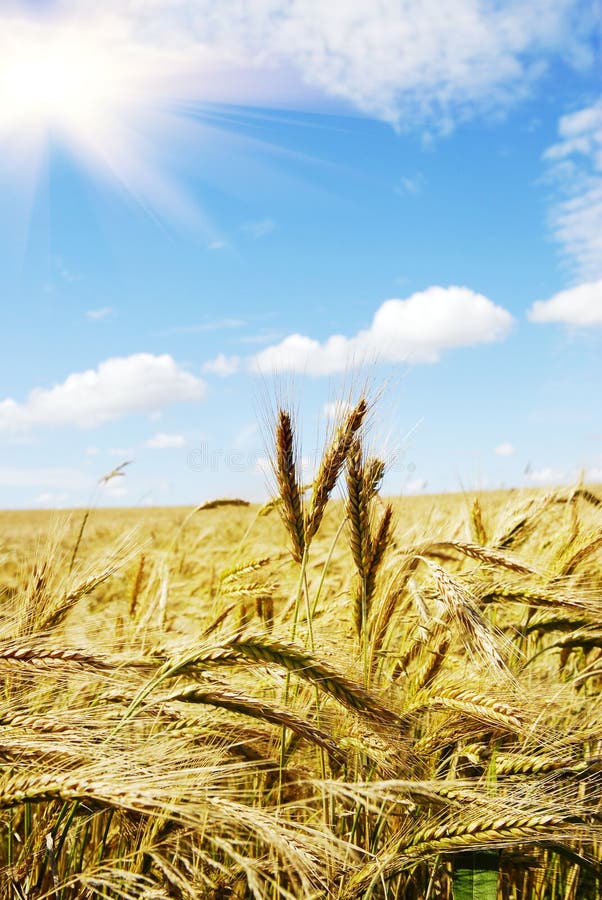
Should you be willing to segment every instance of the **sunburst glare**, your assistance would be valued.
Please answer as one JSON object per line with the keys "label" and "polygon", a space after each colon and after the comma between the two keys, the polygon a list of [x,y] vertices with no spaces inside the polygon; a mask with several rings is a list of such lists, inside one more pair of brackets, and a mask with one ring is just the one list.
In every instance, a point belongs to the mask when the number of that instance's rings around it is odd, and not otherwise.
{"label": "sunburst glare", "polygon": [[[214,112],[207,120],[200,111],[203,104],[227,103],[260,105],[275,89],[259,73],[250,74],[231,65],[225,78],[220,60],[206,47],[157,47],[150,43],[137,43],[109,17],[91,14],[67,18],[20,13],[2,17],[4,24],[0,32],[0,172],[26,189],[39,183],[49,145],[61,148],[92,177],[101,178],[132,198],[151,215],[212,231],[197,203],[182,186],[177,169],[183,160],[199,157],[199,146],[209,143],[221,128]],[[238,140],[229,127],[231,144]],[[282,99],[282,82],[276,87]]]}

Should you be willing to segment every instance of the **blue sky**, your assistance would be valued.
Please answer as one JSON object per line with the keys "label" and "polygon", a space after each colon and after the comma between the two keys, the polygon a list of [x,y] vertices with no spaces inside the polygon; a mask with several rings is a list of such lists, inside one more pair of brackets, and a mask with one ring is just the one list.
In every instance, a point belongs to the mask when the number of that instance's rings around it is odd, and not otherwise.
{"label": "blue sky", "polygon": [[412,0],[318,2],[165,0],[93,3],[4,3],[0,15],[0,290],[3,314],[0,396],[0,506],[9,507],[86,505],[100,476],[128,458],[127,474],[93,495],[106,505],[197,503],[214,496],[266,497],[266,417],[280,395],[298,408],[308,474],[332,418],[333,404],[369,381],[375,394],[385,385],[369,438],[391,463],[386,488],[395,493],[567,482],[585,475],[602,482],[602,362],[602,115],[599,5],[573,0],[492,3],[458,0],[445,6]]}

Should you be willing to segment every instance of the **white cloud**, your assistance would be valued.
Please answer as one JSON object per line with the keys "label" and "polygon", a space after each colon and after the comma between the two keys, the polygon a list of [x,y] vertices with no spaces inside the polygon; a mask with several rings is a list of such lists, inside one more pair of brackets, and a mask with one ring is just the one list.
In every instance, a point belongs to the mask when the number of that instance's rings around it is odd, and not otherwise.
{"label": "white cloud", "polygon": [[372,115],[398,123],[429,120],[439,129],[493,107],[505,108],[525,96],[544,73],[549,59],[559,55],[577,65],[586,65],[592,60],[587,37],[596,27],[594,8],[588,18],[580,0],[532,0],[528,3],[511,2],[485,3],[474,0],[449,0],[442,15],[439,0],[357,0],[324,4],[321,0],[224,0],[218,5],[209,0],[155,0],[151,3],[108,0],[100,8],[90,0],[62,0],[61,9],[81,15],[87,9],[125,40],[175,51],[180,59],[213,63],[217,75],[220,60],[236,61],[246,76],[237,80],[223,78],[195,79],[200,99],[251,102],[280,96],[301,104],[312,91],[340,99]]}
{"label": "white cloud", "polygon": [[504,442],[497,446],[494,451],[496,455],[503,456],[509,456],[515,454],[515,449],[513,445],[508,442]]}
{"label": "white cloud", "polygon": [[347,401],[340,401],[326,402],[323,407],[323,417],[329,421],[337,422],[351,409],[351,405]]}
{"label": "white cloud", "polygon": [[87,318],[93,321],[100,321],[109,317],[113,312],[113,308],[109,306],[99,308],[86,311]]}
{"label": "white cloud", "polygon": [[290,335],[279,344],[266,348],[251,359],[251,368],[257,371],[298,371],[313,375],[328,375],[368,362],[436,362],[444,349],[503,340],[511,330],[513,319],[509,312],[482,295],[463,287],[431,287],[404,300],[394,299],[385,301],[377,311],[369,328],[352,337],[334,335],[322,342],[300,334]]}
{"label": "white cloud", "polygon": [[130,460],[135,456],[135,451],[133,447],[110,447],[107,451],[108,456],[122,460]]}
{"label": "white cloud", "polygon": [[528,317],[531,321],[539,323],[558,322],[575,326],[597,326],[602,325],[602,279],[595,282],[585,283],[558,293],[547,300],[536,301],[528,312]]}
{"label": "white cloud", "polygon": [[592,280],[602,276],[602,101],[562,117],[558,124],[559,141],[546,151],[543,158],[551,165],[550,174],[557,187],[550,217],[553,234],[562,247],[565,258],[578,277],[584,280]]}
{"label": "white cloud", "polygon": [[0,467],[0,486],[12,488],[38,488],[49,491],[79,490],[93,487],[94,481],[91,476],[77,469],[65,467],[36,467],[32,468],[20,467]]}
{"label": "white cloud", "polygon": [[260,239],[274,232],[277,228],[276,224],[270,217],[262,220],[247,222],[242,227],[244,231],[256,239]]}
{"label": "white cloud", "polygon": [[126,357],[116,357],[105,360],[97,368],[70,374],[63,382],[48,389],[39,387],[32,390],[25,402],[20,403],[10,398],[0,401],[0,431],[16,431],[34,426],[73,425],[84,428],[93,427],[132,413],[149,412],[180,402],[199,402],[205,394],[205,386],[202,380],[182,369],[169,354],[157,355],[141,353]]}
{"label": "white cloud", "polygon": [[112,481],[103,485],[103,492],[107,495],[113,498],[119,498],[127,496],[129,492],[128,488],[116,482]]}
{"label": "white cloud", "polygon": [[548,466],[537,469],[531,470],[528,475],[529,480],[541,484],[557,484],[566,480],[566,474],[557,469]]}
{"label": "white cloud", "polygon": [[56,493],[46,491],[48,492],[43,492],[35,498],[34,503],[37,505],[48,508],[55,508],[63,506],[69,498],[69,494],[65,492],[61,493]]}
{"label": "white cloud", "polygon": [[421,192],[426,182],[424,176],[420,173],[413,177],[403,176],[399,179],[399,183],[395,189],[398,194],[402,196],[411,195],[415,195]]}
{"label": "white cloud", "polygon": [[428,486],[428,482],[424,479],[416,478],[408,481],[404,484],[403,489],[406,494],[417,494],[425,491]]}
{"label": "white cloud", "polygon": [[237,373],[240,367],[240,357],[236,355],[228,356],[220,352],[213,360],[207,361],[203,366],[204,373],[210,373],[218,375],[221,377],[227,377]]}
{"label": "white cloud", "polygon": [[186,325],[181,325],[171,326],[159,332],[159,336],[169,336],[173,335],[201,333],[233,329],[240,329],[246,324],[245,320],[238,318],[229,317],[221,319]]}
{"label": "white cloud", "polygon": [[[40,13],[35,5],[8,1],[0,13],[0,64],[9,77],[1,79],[0,134],[20,135],[16,150],[2,155],[2,166],[33,175],[37,160],[32,139],[43,120],[88,168],[121,185],[155,213],[167,214],[211,234],[205,217],[175,175],[173,160],[197,156],[199,143],[220,124],[189,115],[190,109],[210,108],[211,103],[300,109],[316,112],[357,110],[403,128],[445,134],[474,116],[498,114],[529,97],[548,69],[560,59],[581,68],[591,65],[597,25],[595,4],[577,0],[447,0],[444,16],[438,0],[234,0],[53,0],[49,16]],[[33,91],[20,74],[23,67],[40,75]]]}
{"label": "white cloud", "polygon": [[159,432],[147,441],[146,440],[145,447],[153,449],[162,449],[181,448],[185,446],[186,441],[183,435],[175,434],[170,434]]}

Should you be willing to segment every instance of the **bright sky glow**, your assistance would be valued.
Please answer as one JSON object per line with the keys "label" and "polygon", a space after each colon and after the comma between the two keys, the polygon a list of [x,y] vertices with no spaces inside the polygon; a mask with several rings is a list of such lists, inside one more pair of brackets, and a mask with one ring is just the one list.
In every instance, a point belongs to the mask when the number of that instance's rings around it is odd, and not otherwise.
{"label": "bright sky glow", "polygon": [[396,462],[385,487],[393,492],[546,483],[586,475],[602,481],[602,423],[596,398],[602,393],[602,105],[597,0],[451,0],[442,16],[440,0],[363,0],[326,4],[318,0],[102,0],[7,0],[0,10],[0,296],[3,306],[3,352],[0,356],[0,505],[19,506],[84,504],[99,476],[125,458],[136,460],[106,503],[195,503],[216,495],[265,496],[265,448],[255,411],[275,373],[281,395],[294,379],[293,401],[303,410],[308,466],[342,396],[337,385],[366,378],[392,386],[373,441]]}
{"label": "bright sky glow", "polygon": [[74,25],[59,18],[50,18],[42,22],[22,17],[12,19],[12,29],[4,27],[0,39],[0,147],[3,140],[12,152],[5,156],[5,166],[12,162],[25,182],[40,174],[40,154],[46,152],[51,142],[68,150],[89,171],[119,185],[144,205],[155,203],[166,214],[177,215],[179,200],[175,189],[157,161],[157,153],[169,128],[169,117],[160,107],[165,99],[158,76],[161,66],[157,53],[132,45],[91,21]]}
{"label": "bright sky glow", "polygon": [[114,115],[119,105],[121,81],[115,68],[115,60],[103,52],[90,37],[69,29],[51,28],[32,34],[5,51],[1,67],[0,110],[2,129],[8,131],[23,128],[56,128],[76,138],[108,115]]}

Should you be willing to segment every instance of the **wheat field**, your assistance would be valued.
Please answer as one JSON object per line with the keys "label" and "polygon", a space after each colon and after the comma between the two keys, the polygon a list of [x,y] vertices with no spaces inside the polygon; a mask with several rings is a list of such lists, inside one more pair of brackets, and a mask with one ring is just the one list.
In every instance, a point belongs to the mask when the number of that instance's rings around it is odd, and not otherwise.
{"label": "wheat field", "polygon": [[286,408],[276,413],[273,430],[274,499],[260,507],[225,498],[196,508],[2,513],[0,665],[3,689],[0,704],[1,897],[10,898],[359,898],[565,900],[602,897],[602,712],[598,698],[602,675],[602,490],[596,486],[400,498],[380,497],[384,464],[365,450],[366,403],[362,398],[333,429],[312,486],[300,483],[295,423]]}

